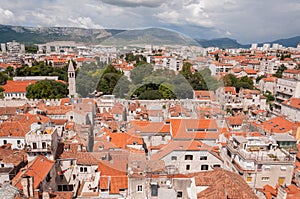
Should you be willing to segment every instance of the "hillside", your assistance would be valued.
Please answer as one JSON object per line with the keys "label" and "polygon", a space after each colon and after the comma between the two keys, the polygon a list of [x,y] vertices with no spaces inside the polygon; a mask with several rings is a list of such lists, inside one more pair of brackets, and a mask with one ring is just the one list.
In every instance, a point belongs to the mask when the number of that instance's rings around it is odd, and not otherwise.
{"label": "hillside", "polygon": [[[116,46],[148,44],[155,45],[199,45],[205,48],[208,47],[231,48],[246,48],[250,47],[250,44],[243,45],[237,42],[236,40],[228,38],[218,38],[209,40],[205,39],[194,39],[177,32],[158,28],[138,29],[132,30],[102,29],[88,29],[72,27],[30,27],[20,26],[0,25],[0,44],[14,40],[29,45],[57,41],[74,41],[78,43],[112,45]],[[259,44],[260,47],[265,43],[271,43],[269,44],[277,43],[287,47],[296,47],[299,42],[300,44],[300,36],[284,39],[280,39],[270,42],[264,42]]]}
{"label": "hillside", "polygon": [[[293,37],[284,39],[280,39],[270,42],[266,42],[264,43],[268,43],[272,44],[277,43],[286,47],[297,47],[297,46],[300,42],[300,36],[297,36]],[[264,44],[262,43],[259,45],[261,46]]]}
{"label": "hillside", "polygon": [[27,45],[30,45],[40,43],[44,43],[54,41],[72,41],[88,43],[97,43],[101,42],[104,38],[110,37],[123,31],[117,30],[91,29],[87,29],[70,27],[32,27],[16,26],[0,25],[0,43],[16,40]]}
{"label": "hillside", "polygon": [[155,45],[199,45],[196,41],[182,34],[177,32],[164,29],[156,28],[149,28],[147,29],[143,29],[131,30],[125,31],[108,38],[108,39],[105,40],[100,44],[107,45],[119,46],[130,45],[148,44]]}
{"label": "hillside", "polygon": [[208,40],[204,39],[196,39],[196,40],[201,46],[205,48],[210,47],[228,48],[247,48],[251,46],[249,45],[243,45],[237,42],[236,40],[228,38],[217,38],[215,39]]}

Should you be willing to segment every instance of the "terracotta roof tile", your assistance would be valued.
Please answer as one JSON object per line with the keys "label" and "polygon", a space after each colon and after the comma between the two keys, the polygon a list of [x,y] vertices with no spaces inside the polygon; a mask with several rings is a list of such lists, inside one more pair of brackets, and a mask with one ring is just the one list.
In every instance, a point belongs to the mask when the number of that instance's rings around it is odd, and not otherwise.
{"label": "terracotta roof tile", "polygon": [[300,109],[300,98],[291,98],[283,102],[281,103],[291,107],[298,109]]}
{"label": "terracotta roof tile", "polygon": [[294,125],[296,125],[292,122],[291,122],[283,117],[277,116],[279,117],[276,117],[267,121],[263,122],[262,125],[261,125],[264,130],[269,133],[284,133],[288,132],[292,130]]}
{"label": "terracotta roof tile", "polygon": [[37,82],[35,81],[19,81],[7,80],[7,82],[3,87],[5,93],[26,93],[26,89],[29,85],[34,84]]}
{"label": "terracotta roof tile", "polygon": [[22,187],[21,182],[22,176],[33,176],[34,178],[34,189],[37,189],[42,181],[43,181],[51,170],[55,163],[54,161],[50,160],[43,156],[37,156],[35,159],[28,163],[28,167],[27,165],[24,169],[21,169],[17,175],[12,179],[12,184],[18,188],[22,190]]}
{"label": "terracotta roof tile", "polygon": [[0,161],[5,163],[8,164],[10,163],[14,165],[15,166],[17,166],[23,162],[25,163],[27,160],[27,156],[24,150],[13,150],[9,147],[5,145],[2,145],[0,148]]}
{"label": "terracotta roof tile", "polygon": [[244,180],[242,177],[235,173],[218,168],[217,168],[212,171],[202,172],[187,175],[195,178],[196,186],[207,186],[207,188],[197,194],[197,198],[205,198],[209,199],[222,198],[228,198],[232,199],[236,198],[245,199],[256,199],[258,198],[253,191]]}

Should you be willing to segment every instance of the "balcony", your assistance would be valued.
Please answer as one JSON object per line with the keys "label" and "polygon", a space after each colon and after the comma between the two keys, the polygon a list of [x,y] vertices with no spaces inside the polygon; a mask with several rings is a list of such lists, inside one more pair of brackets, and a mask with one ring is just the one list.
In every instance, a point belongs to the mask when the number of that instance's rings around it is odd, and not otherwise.
{"label": "balcony", "polygon": [[26,152],[51,152],[52,151],[52,147],[50,146],[49,146],[42,148],[33,148],[29,146],[28,146],[25,148]]}
{"label": "balcony", "polygon": [[266,150],[260,150],[258,146],[256,150],[255,151],[253,146],[252,150],[248,149],[246,150],[234,145],[235,144],[230,143],[229,142],[227,146],[226,146],[228,150],[230,150],[232,153],[237,154],[241,157],[246,160],[252,160],[256,162],[257,163],[268,163],[272,162],[273,163],[288,164],[292,164],[294,163],[294,159],[291,155],[287,155],[280,150],[280,149],[264,151]]}

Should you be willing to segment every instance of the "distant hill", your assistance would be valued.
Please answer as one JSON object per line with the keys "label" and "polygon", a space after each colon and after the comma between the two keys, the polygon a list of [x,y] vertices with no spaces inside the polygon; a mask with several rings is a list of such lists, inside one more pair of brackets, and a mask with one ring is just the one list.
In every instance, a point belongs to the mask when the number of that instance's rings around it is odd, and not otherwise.
{"label": "distant hill", "polygon": [[210,47],[227,48],[248,48],[251,46],[249,45],[243,45],[237,42],[236,40],[228,38],[218,38],[209,40],[203,39],[196,39],[196,40],[201,46],[205,48]]}
{"label": "distant hill", "polygon": [[146,29],[140,29],[130,30],[124,31],[111,37],[110,37],[102,42],[101,44],[106,45],[120,46],[131,45],[147,44],[156,45],[199,45],[195,40],[182,34],[177,32],[164,29],[156,28],[148,28]]}
{"label": "distant hill", "polygon": [[98,43],[102,41],[106,38],[110,37],[123,31],[122,30],[98,29],[88,29],[69,27],[30,27],[18,26],[0,25],[0,41],[1,43],[10,41],[15,40],[22,43],[29,45],[54,41],[72,41],[88,43]]}
{"label": "distant hill", "polygon": [[[14,40],[29,45],[57,41],[74,41],[80,43],[95,44],[112,45],[119,46],[141,44],[164,45],[199,45],[205,48],[208,47],[231,48],[249,48],[250,44],[245,45],[239,44],[236,40],[228,38],[220,38],[208,40],[206,39],[193,39],[177,32],[164,29],[155,28],[128,30],[106,29],[88,29],[72,27],[30,27],[20,26],[0,25],[0,43],[8,42]],[[299,42],[300,44],[300,36],[290,38],[277,40],[270,42],[263,42],[272,44],[277,43],[287,47],[296,47]],[[259,46],[262,46],[262,42]]]}
{"label": "distant hill", "polygon": [[277,43],[286,47],[297,47],[297,46],[300,42],[300,36],[296,36],[294,37],[283,39],[279,39],[271,42],[267,42],[261,43],[258,45],[261,46],[265,43],[269,43],[272,44]]}

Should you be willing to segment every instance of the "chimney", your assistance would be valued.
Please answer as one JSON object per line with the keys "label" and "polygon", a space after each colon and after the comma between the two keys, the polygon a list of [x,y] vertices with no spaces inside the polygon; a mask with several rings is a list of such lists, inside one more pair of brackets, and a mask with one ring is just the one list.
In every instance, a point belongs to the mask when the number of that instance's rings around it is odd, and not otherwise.
{"label": "chimney", "polygon": [[43,192],[42,195],[42,199],[50,199],[50,195],[49,192]]}
{"label": "chimney", "polygon": [[24,176],[26,177],[22,177],[21,182],[21,183],[23,190],[24,195],[29,198],[30,197],[34,197],[34,192],[33,181],[33,177],[31,176]]}

